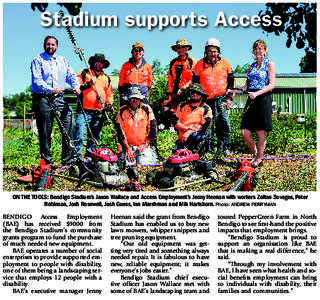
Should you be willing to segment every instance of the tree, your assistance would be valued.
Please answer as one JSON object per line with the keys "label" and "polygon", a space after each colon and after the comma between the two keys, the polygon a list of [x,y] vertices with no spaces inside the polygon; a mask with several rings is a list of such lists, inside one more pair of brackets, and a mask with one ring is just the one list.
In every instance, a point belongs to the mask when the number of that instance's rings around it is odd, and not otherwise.
{"label": "tree", "polygon": [[27,113],[32,113],[33,108],[32,101],[31,85],[29,86],[28,86],[24,92],[20,93],[20,96],[15,106],[15,111],[17,116],[19,117],[23,117],[25,111]]}
{"label": "tree", "polygon": [[33,108],[32,105],[32,100],[31,85],[26,88],[24,92],[13,94],[15,95],[8,96],[4,96],[3,99],[3,106],[5,114],[8,115],[13,109],[18,117],[23,117],[24,110],[24,106],[25,108],[26,113],[31,113]]}
{"label": "tree", "polygon": [[162,68],[159,59],[155,59],[152,63],[153,74],[154,80],[153,85],[149,92],[149,101],[154,113],[158,123],[164,123],[163,118],[163,116],[162,112],[163,108],[161,104],[166,98],[167,88],[168,88],[167,83],[168,79],[167,77],[166,68]]}
{"label": "tree", "polygon": [[[58,4],[62,7],[65,7],[68,11],[70,15],[77,15],[80,13],[80,9],[82,5],[82,3],[56,3]],[[48,3],[31,3],[31,7],[34,12],[36,8],[37,9],[41,12],[44,12],[48,6]]]}
{"label": "tree", "polygon": [[304,49],[306,53],[304,57],[301,59],[300,68],[300,72],[316,72],[316,57],[317,53],[316,44],[316,30],[317,26],[316,13],[316,3],[267,3],[265,10],[259,12],[260,16],[266,15],[275,16],[277,15],[281,17],[282,24],[279,26],[272,25],[268,26],[264,25],[261,26],[263,30],[269,33],[273,33],[278,36],[283,33],[287,35],[287,40],[286,45],[289,49],[294,44],[299,49]]}
{"label": "tree", "polygon": [[248,63],[244,64],[243,66],[237,65],[234,71],[234,73],[242,74],[246,74],[250,66],[250,64]]}
{"label": "tree", "polygon": [[111,73],[112,76],[119,76],[120,72],[121,71],[117,69],[113,69],[113,71]]}
{"label": "tree", "polygon": [[13,111],[18,103],[21,96],[19,93],[16,93],[16,94],[8,96],[3,97],[3,107],[9,110],[9,111]]}
{"label": "tree", "polygon": [[154,76],[158,76],[163,74],[164,72],[163,67],[162,69],[161,64],[159,60],[160,59],[155,59],[152,64],[152,71]]}
{"label": "tree", "polygon": [[21,93],[21,95],[19,101],[15,107],[15,112],[17,116],[22,118],[24,116],[24,112],[29,113],[31,113],[33,108],[32,104],[32,100],[31,97],[30,97],[24,93]]}
{"label": "tree", "polygon": [[316,60],[316,56],[313,52],[306,50],[306,54],[301,60],[300,65],[299,63],[300,69],[300,71],[306,73],[312,73],[316,72],[316,67],[317,63]]}

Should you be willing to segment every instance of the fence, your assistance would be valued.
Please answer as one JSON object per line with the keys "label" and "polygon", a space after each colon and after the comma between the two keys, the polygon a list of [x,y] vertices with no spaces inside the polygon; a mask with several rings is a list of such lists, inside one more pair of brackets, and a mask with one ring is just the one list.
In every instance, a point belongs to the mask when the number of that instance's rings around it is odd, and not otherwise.
{"label": "fence", "polygon": [[36,124],[35,119],[3,119],[3,122],[4,128],[8,128],[10,127],[15,128],[19,128],[25,130],[33,130],[34,132],[38,129],[36,129]]}

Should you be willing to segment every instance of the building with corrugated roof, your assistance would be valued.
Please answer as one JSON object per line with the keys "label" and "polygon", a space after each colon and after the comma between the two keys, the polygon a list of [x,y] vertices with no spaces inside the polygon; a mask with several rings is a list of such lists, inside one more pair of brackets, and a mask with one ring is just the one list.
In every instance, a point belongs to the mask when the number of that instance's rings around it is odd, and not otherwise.
{"label": "building with corrugated roof", "polygon": [[[317,78],[316,73],[306,73],[284,74],[276,74],[276,81],[275,88],[272,93],[275,110],[280,110],[284,112],[296,114],[304,114],[315,113],[317,112],[316,101],[316,84]],[[243,108],[246,102],[247,96],[246,94],[238,94],[234,99],[234,108]],[[237,87],[241,87],[245,84],[247,76],[246,74],[235,74],[236,84]]]}

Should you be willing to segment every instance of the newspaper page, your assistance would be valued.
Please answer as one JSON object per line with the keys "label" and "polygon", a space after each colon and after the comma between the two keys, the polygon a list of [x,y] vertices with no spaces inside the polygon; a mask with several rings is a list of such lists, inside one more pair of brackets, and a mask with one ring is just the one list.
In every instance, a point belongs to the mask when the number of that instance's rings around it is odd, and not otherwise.
{"label": "newspaper page", "polygon": [[[116,2],[100,1],[77,3],[11,2],[1,3],[2,28],[2,131],[1,256],[1,295],[3,299],[25,297],[66,297],[76,296],[115,299],[131,296],[171,298],[180,297],[228,299],[234,297],[257,299],[261,296],[268,299],[281,297],[319,299],[319,208],[317,178],[317,158],[316,129],[317,97],[316,55],[316,33],[319,28],[315,1],[283,3],[281,7],[271,3],[251,1],[244,2],[182,1],[154,3],[134,1]],[[142,166],[131,165],[110,173],[102,169],[107,165],[98,163],[92,170],[79,159],[71,171],[60,163],[61,141],[51,145],[56,167],[54,175],[40,166],[39,139],[36,127],[18,128],[11,113],[18,110],[13,99],[30,99],[31,61],[42,51],[45,36],[55,36],[59,41],[57,53],[66,57],[76,74],[86,67],[84,59],[88,59],[96,53],[103,53],[111,63],[106,72],[110,76],[116,96],[118,72],[131,55],[131,44],[138,42],[143,44],[147,61],[160,71],[154,75],[154,85],[159,86],[159,74],[167,75],[169,63],[177,55],[171,48],[184,38],[192,47],[190,54],[198,61],[202,59],[209,39],[214,38],[220,42],[221,56],[227,59],[235,72],[244,76],[235,76],[239,87],[245,84],[247,69],[253,61],[252,43],[262,38],[268,46],[268,54],[277,71],[274,99],[277,103],[274,112],[274,131],[268,135],[262,166],[252,168],[250,152],[243,142],[238,123],[232,134],[232,156],[206,159],[199,156],[192,161],[180,161],[173,167],[164,163],[172,153],[167,148],[175,144],[175,132],[158,126],[158,151],[168,156],[154,165]],[[236,95],[232,102],[242,112],[247,97]],[[288,121],[293,114],[299,119],[293,125]],[[52,134],[52,142],[59,133],[58,129]],[[281,151],[271,152],[272,147],[281,147]],[[109,128],[110,124],[106,121],[104,127]]]}

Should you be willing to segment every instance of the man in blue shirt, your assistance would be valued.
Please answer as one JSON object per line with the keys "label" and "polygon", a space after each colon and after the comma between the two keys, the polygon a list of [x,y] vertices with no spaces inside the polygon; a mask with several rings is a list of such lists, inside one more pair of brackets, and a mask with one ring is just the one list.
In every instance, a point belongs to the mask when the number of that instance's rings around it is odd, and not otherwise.
{"label": "man in blue shirt", "polygon": [[[51,148],[51,136],[54,118],[54,115],[47,101],[54,102],[59,114],[66,133],[72,138],[74,131],[74,117],[73,112],[69,105],[67,100],[62,96],[67,82],[78,96],[80,93],[80,85],[75,73],[68,62],[65,57],[54,54],[58,47],[58,40],[53,36],[47,36],[44,41],[44,52],[35,57],[31,64],[32,82],[33,104],[39,134],[41,158],[45,160],[46,164],[52,165]],[[69,164],[73,162],[75,154],[71,147],[69,142],[61,129],[63,135],[62,142],[62,151],[61,156],[63,164]]]}

